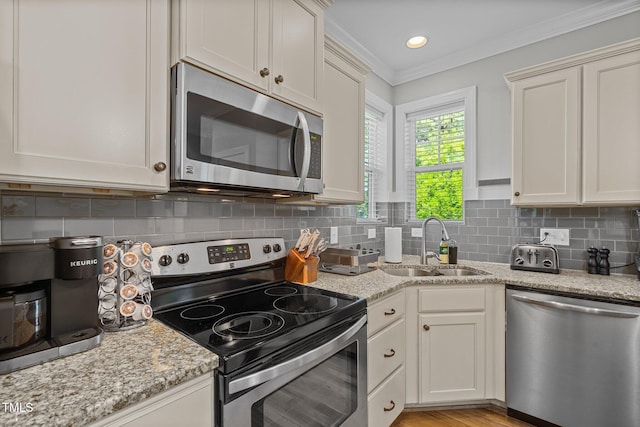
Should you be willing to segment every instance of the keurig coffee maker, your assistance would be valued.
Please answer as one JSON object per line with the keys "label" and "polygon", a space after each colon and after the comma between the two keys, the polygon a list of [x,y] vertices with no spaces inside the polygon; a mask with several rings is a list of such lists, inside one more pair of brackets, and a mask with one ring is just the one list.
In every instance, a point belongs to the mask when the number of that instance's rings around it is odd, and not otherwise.
{"label": "keurig coffee maker", "polygon": [[0,245],[0,373],[5,373],[35,365],[61,357],[88,350],[99,345],[104,335],[97,322],[97,278],[102,262],[102,237],[65,237],[51,239],[50,244],[16,245]]}

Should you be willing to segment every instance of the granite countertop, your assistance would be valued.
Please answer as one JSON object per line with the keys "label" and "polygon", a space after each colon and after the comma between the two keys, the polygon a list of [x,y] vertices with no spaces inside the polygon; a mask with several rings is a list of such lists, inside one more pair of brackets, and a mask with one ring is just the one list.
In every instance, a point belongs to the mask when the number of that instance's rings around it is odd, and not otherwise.
{"label": "granite countertop", "polygon": [[[155,320],[151,320],[147,325],[133,330],[106,333],[103,342],[94,349],[36,366],[0,376],[0,425],[4,427],[13,426],[80,426],[90,423],[186,381],[212,371],[218,364],[217,356]],[[8,403],[21,404],[22,413],[9,409]]]}
{"label": "granite countertop", "polygon": [[[78,426],[90,423],[186,381],[212,371],[219,363],[216,355],[158,322],[151,319],[148,325],[134,330],[106,334],[100,346],[89,351],[33,367],[0,376],[0,426]],[[508,284],[640,302],[640,283],[635,276],[625,275],[597,276],[574,270],[561,270],[561,274],[551,274],[511,270],[507,264],[462,261],[456,266],[441,266],[445,268],[465,267],[485,274],[470,276],[441,276],[403,277],[388,275],[380,269],[356,276],[345,276],[321,272],[311,286],[362,297],[370,304],[379,298],[406,287],[418,285],[495,284]],[[382,258],[376,265],[385,268],[412,266],[429,269],[439,267],[432,259],[429,266],[419,266],[419,257],[404,255],[402,264],[385,264]],[[25,412],[19,413],[9,410],[5,403],[20,403]]]}
{"label": "granite countertop", "polygon": [[640,302],[640,282],[635,275],[613,274],[609,276],[591,275],[583,271],[571,270],[561,270],[560,274],[556,274],[511,270],[509,264],[467,261],[462,261],[457,265],[439,266],[436,261],[429,260],[429,266],[419,265],[419,256],[404,255],[401,264],[386,264],[382,257],[376,265],[382,268],[398,268],[410,266],[429,269],[438,268],[453,268],[460,267],[469,268],[485,274],[470,276],[436,276],[402,277],[386,274],[379,268],[374,271],[356,276],[345,276],[319,272],[317,281],[311,284],[316,287],[366,298],[369,304],[377,299],[402,288],[417,285],[494,284],[507,284],[593,296]]}

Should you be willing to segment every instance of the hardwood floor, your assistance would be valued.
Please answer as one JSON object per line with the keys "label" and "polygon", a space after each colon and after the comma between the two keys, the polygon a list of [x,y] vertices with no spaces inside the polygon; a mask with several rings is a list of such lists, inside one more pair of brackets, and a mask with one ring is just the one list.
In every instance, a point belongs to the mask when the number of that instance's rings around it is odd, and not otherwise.
{"label": "hardwood floor", "polygon": [[522,421],[507,416],[506,411],[495,407],[490,407],[486,408],[456,409],[440,410],[418,411],[407,410],[403,412],[390,427],[525,427],[531,425]]}

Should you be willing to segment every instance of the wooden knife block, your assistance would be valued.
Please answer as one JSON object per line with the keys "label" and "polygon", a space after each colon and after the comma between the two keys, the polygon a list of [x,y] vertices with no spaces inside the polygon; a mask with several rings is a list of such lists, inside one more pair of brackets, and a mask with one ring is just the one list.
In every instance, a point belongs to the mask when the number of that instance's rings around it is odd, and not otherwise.
{"label": "wooden knife block", "polygon": [[290,250],[285,263],[285,280],[296,283],[302,284],[306,284],[314,282],[317,280],[319,258],[313,255],[305,258],[304,254],[299,253],[295,248]]}

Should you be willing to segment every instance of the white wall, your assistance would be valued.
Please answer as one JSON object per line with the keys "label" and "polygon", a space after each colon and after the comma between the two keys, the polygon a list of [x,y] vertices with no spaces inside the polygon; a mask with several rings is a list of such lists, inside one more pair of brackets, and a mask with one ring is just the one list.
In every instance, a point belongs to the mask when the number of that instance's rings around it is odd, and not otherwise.
{"label": "white wall", "polygon": [[[396,105],[474,85],[478,87],[477,98],[478,131],[477,180],[510,178],[511,147],[510,136],[510,92],[503,76],[508,72],[630,39],[640,37],[640,12],[631,14],[488,58],[400,85],[391,88],[392,99],[391,104]],[[389,86],[376,76],[367,79],[367,86],[371,82],[369,89],[385,99],[389,96]]]}

